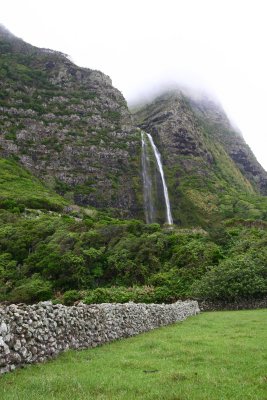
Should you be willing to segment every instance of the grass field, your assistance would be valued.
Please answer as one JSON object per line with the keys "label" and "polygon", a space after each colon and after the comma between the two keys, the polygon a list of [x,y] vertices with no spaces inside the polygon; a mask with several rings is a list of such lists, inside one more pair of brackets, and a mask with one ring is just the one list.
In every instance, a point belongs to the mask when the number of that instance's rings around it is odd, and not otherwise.
{"label": "grass field", "polygon": [[84,351],[70,351],[61,355],[57,360],[41,365],[30,366],[0,378],[0,398],[4,400],[51,400],[120,399],[131,400],[135,399],[188,400],[250,400],[267,400],[267,309],[264,310],[204,313],[180,323],[143,334],[136,337],[123,340],[97,348]]}

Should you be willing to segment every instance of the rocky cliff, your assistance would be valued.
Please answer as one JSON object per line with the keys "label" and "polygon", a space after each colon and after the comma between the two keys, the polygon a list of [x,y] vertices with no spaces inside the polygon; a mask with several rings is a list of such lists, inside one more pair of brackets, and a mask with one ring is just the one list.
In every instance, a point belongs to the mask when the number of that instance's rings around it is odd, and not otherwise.
{"label": "rocky cliff", "polygon": [[264,195],[267,195],[267,173],[259,163],[244,139],[241,132],[233,126],[221,106],[208,98],[203,96],[202,98],[197,101],[189,97],[190,103],[196,116],[200,121],[201,124],[206,127],[206,129],[224,148],[227,153],[232,159],[240,170],[252,184],[256,191]]}
{"label": "rocky cliff", "polygon": [[[110,78],[98,71],[78,67],[72,63],[66,55],[52,50],[36,48],[15,37],[4,28],[0,28],[0,157],[13,159],[43,181],[46,186],[64,196],[68,202],[113,210],[116,215],[144,219],[141,165],[141,140],[139,127],[151,134],[161,153],[175,222],[182,225],[199,225],[203,226],[235,216],[246,218],[261,218],[265,203],[259,195],[267,193],[267,174],[260,165],[238,131],[233,128],[224,112],[218,104],[204,97],[197,97],[180,90],[166,92],[150,103],[140,107],[132,116],[121,93],[113,87]],[[157,194],[158,222],[164,222],[164,206],[161,181],[156,165],[151,162]]]}
{"label": "rocky cliff", "polygon": [[135,123],[153,136],[162,154],[167,181],[170,193],[172,207],[175,221],[184,224],[189,224],[197,221],[203,225],[227,217],[232,217],[240,213],[244,215],[244,209],[253,209],[254,197],[260,194],[267,194],[267,173],[262,168],[238,131],[234,129],[221,107],[205,97],[196,97],[177,89],[163,94],[150,103],[137,108],[134,113]]}
{"label": "rocky cliff", "polygon": [[122,216],[138,215],[142,218],[142,206],[140,172],[140,135],[133,126],[130,114],[122,94],[113,87],[109,77],[98,71],[77,67],[62,53],[34,47],[13,36],[5,28],[0,27],[0,156],[13,156],[25,167],[46,182],[49,186],[77,204],[94,206],[100,208],[114,208]]}

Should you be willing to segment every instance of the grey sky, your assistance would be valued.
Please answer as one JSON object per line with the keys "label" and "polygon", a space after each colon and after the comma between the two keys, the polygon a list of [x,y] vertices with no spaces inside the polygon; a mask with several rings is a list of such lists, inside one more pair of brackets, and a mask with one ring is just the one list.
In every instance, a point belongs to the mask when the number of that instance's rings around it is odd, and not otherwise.
{"label": "grey sky", "polygon": [[13,33],[36,46],[52,48],[69,54],[76,64],[90,68],[101,70],[112,78],[113,83],[131,103],[152,93],[165,84],[179,82],[199,88],[204,88],[214,94],[220,101],[228,114],[240,128],[246,140],[263,166],[267,169],[266,145],[267,141],[266,105],[267,91],[267,57],[266,52],[267,30],[267,0],[158,0],[74,0],[8,0],[1,3],[1,22]]}

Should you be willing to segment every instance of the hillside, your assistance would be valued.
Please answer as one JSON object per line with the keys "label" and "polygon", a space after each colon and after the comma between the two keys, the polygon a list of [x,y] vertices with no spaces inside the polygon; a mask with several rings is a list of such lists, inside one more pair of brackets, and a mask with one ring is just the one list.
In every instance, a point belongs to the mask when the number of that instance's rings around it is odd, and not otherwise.
{"label": "hillside", "polygon": [[89,205],[101,208],[115,208],[121,216],[142,215],[141,183],[139,173],[139,155],[140,141],[132,122],[125,100],[119,91],[113,87],[110,78],[98,71],[77,67],[62,53],[34,47],[13,36],[5,28],[0,27],[0,153],[4,157],[12,155],[25,167],[71,201],[81,205]]}
{"label": "hillside", "polygon": [[[195,296],[214,300],[233,301],[263,298],[267,295],[266,246],[267,207],[266,186],[266,173],[259,164],[239,133],[232,127],[221,107],[209,100],[193,98],[190,94],[177,90],[163,94],[150,103],[141,107],[131,115],[122,94],[112,86],[110,79],[101,72],[77,67],[62,53],[30,46],[0,26],[0,301],[30,303],[50,299],[67,304],[83,299],[86,303],[135,301],[140,302],[171,302],[177,299]],[[145,224],[142,175],[143,147],[141,140],[142,130],[150,134],[161,154],[174,222],[173,226],[165,226],[163,188],[162,182],[152,149],[147,140],[147,158],[149,165],[150,180],[155,186],[153,192],[157,213],[151,224]]]}
{"label": "hillside", "polygon": [[[173,212],[174,222],[182,226],[206,226],[217,223],[225,218],[237,217],[263,219],[266,202],[259,194],[266,194],[267,174],[258,163],[239,132],[235,131],[220,106],[206,98],[196,99],[188,93],[179,90],[165,93],[136,112],[133,120],[122,94],[112,86],[110,78],[100,72],[76,66],[62,53],[46,49],[39,49],[18,39],[4,28],[0,26],[0,157],[12,157],[33,174],[44,181],[46,186],[56,191],[70,203],[110,210],[115,215],[124,218],[134,217],[144,219],[141,155],[141,136],[135,125],[139,126],[152,135],[161,153]],[[156,222],[164,223],[164,207],[161,182],[155,165],[153,165],[158,194]]]}
{"label": "hillside", "polygon": [[44,186],[44,184],[17,163],[17,161],[0,158],[0,208],[11,210],[17,209],[23,211],[27,207],[33,209],[44,209],[57,211],[62,210],[64,206],[65,206],[69,203],[50,189]]}
{"label": "hillside", "polygon": [[141,128],[152,135],[162,155],[168,187],[170,195],[174,221],[183,225],[199,224],[203,226],[209,225],[226,218],[238,217],[249,218],[262,218],[266,207],[266,199],[260,194],[266,194],[267,182],[267,174],[260,165],[239,132],[235,131],[220,106],[205,98],[195,99],[180,90],[175,90],[163,94],[150,103],[138,108],[134,115],[135,123]]}

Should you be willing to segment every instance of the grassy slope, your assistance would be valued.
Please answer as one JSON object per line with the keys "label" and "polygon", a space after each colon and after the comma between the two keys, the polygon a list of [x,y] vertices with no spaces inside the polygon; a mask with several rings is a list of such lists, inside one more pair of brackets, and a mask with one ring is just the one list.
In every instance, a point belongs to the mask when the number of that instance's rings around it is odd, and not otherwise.
{"label": "grassy slope", "polygon": [[47,188],[36,178],[20,166],[14,161],[0,158],[0,200],[11,199],[19,203],[24,204],[29,207],[36,208],[35,205],[41,207],[55,209],[59,209],[68,203],[63,198]]}
{"label": "grassy slope", "polygon": [[267,310],[206,313],[169,327],[163,328],[132,338],[101,347],[80,352],[71,351],[62,355],[55,361],[42,365],[32,366],[0,378],[1,389],[0,398],[7,400],[55,399],[59,400],[68,398],[77,400],[94,399],[123,399],[132,400],[136,399],[187,400],[250,400],[262,400],[267,398],[267,378],[266,374],[267,350],[267,327],[266,322]]}

